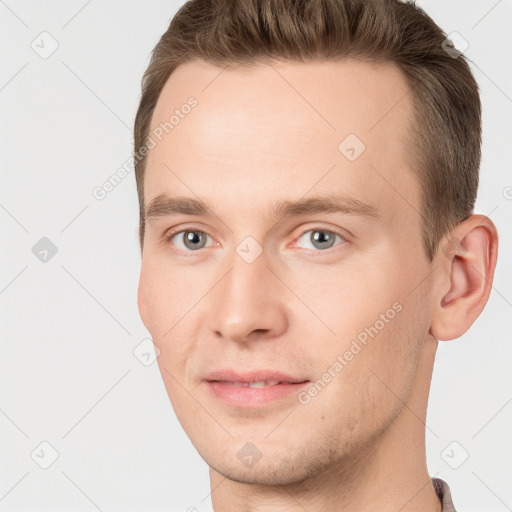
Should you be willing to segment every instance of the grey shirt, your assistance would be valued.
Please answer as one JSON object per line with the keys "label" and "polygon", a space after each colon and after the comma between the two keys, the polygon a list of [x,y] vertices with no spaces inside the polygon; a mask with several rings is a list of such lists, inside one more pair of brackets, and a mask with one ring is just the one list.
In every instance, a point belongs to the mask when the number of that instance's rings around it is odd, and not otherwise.
{"label": "grey shirt", "polygon": [[442,504],[442,512],[456,512],[453,503],[450,490],[448,484],[440,478],[435,478],[435,476],[432,480],[435,490]]}

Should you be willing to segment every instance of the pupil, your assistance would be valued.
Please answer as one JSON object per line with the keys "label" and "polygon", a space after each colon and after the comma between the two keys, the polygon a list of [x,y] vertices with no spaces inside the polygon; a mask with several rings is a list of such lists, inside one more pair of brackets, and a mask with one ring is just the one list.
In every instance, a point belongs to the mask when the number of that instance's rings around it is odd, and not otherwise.
{"label": "pupil", "polygon": [[330,232],[324,231],[314,231],[311,236],[311,240],[316,247],[323,248],[327,248],[331,247],[333,242],[334,238]]}
{"label": "pupil", "polygon": [[198,232],[186,232],[185,235],[185,245],[189,248],[194,249],[201,248],[204,244],[204,237],[202,233]]}

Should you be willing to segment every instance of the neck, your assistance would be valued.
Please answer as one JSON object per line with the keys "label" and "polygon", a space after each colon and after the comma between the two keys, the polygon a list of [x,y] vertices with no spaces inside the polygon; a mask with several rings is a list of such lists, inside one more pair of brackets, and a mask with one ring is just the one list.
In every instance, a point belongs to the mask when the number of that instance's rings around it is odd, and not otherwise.
{"label": "neck", "polygon": [[418,369],[412,390],[399,415],[380,437],[369,441],[363,450],[358,451],[328,470],[305,481],[282,486],[266,486],[246,484],[230,480],[211,468],[210,479],[214,512],[257,512],[281,510],[285,511],[316,512],[327,510],[359,512],[418,512],[441,512],[441,504],[432,484],[426,465],[425,442],[425,425],[427,402],[437,341],[431,339],[426,343],[418,364]]}

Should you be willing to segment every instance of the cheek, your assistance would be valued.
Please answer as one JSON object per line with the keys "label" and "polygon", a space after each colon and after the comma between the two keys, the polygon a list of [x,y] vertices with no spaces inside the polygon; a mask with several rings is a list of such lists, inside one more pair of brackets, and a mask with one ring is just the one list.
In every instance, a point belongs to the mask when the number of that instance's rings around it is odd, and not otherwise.
{"label": "cheek", "polygon": [[[366,408],[376,410],[375,415],[379,416],[385,421],[394,417],[408,400],[413,387],[421,354],[428,331],[429,322],[422,303],[424,302],[421,295],[413,296],[400,296],[399,305],[400,311],[395,314],[393,318],[378,331],[372,330],[374,337],[369,336],[365,347],[358,356],[358,361],[354,366],[354,380],[359,382],[358,386],[365,398],[367,404]],[[373,327],[378,329],[381,325],[376,322]],[[353,368],[348,368],[347,378]]]}
{"label": "cheek", "polygon": [[346,362],[340,372],[320,395],[310,412],[318,418],[320,413],[330,416],[330,423],[335,432],[346,431],[346,438],[356,443],[386,428],[397,416],[407,402],[414,382],[419,352],[419,332],[411,330],[408,321],[411,312],[404,308],[378,332],[372,331],[373,337],[369,332],[365,345],[356,338],[350,337],[339,340],[338,350],[333,350],[329,357],[330,364],[340,355],[350,354],[350,361]]}
{"label": "cheek", "polygon": [[162,258],[150,256],[147,261],[143,262],[141,270],[140,283],[141,296],[145,304],[149,324],[148,328],[154,337],[162,339],[170,338],[193,305],[204,295],[205,291],[198,281],[197,275],[182,267],[172,266]]}
{"label": "cheek", "polygon": [[[397,395],[405,401],[413,383],[418,361],[429,326],[428,311],[425,306],[425,297],[428,292],[423,285],[417,286],[420,279],[416,278],[421,272],[408,268],[405,263],[392,265],[386,268],[367,265],[365,270],[332,273],[324,282],[330,283],[319,293],[309,294],[309,304],[336,334],[328,342],[320,345],[313,356],[316,360],[318,371],[325,371],[341,357],[343,368],[337,375],[334,387],[337,396],[350,397],[351,406],[362,415],[389,414],[397,407],[402,407]],[[333,407],[337,407],[336,399],[333,395]],[[301,290],[306,293],[306,287]]]}
{"label": "cheek", "polygon": [[[327,268],[320,265],[310,265],[300,269],[295,268],[288,280],[292,288],[311,312],[319,318],[328,329],[324,330],[326,337],[334,337],[327,346],[338,351],[343,350],[346,344],[359,336],[364,339],[369,337],[368,330],[373,330],[376,323],[379,331],[384,330],[392,322],[396,312],[392,305],[400,299],[400,291],[396,284],[396,279],[390,278],[388,269],[383,268],[376,270],[374,266],[360,261],[359,265],[338,265]],[[302,326],[306,331],[314,318],[310,315],[304,315],[302,322],[307,325]],[[380,314],[385,314],[389,311],[385,324],[380,318]]]}
{"label": "cheek", "polygon": [[191,285],[189,279],[194,279],[190,272],[178,267],[172,268],[164,264],[158,264],[158,258],[151,258],[151,263],[143,264],[141,271],[140,284],[141,299],[145,304],[145,323],[160,354],[157,360],[171,402],[177,406],[184,397],[180,397],[180,384],[186,381],[186,374],[189,369],[194,350],[195,330],[198,326],[193,323],[194,317],[193,307],[207,291],[198,286]]}

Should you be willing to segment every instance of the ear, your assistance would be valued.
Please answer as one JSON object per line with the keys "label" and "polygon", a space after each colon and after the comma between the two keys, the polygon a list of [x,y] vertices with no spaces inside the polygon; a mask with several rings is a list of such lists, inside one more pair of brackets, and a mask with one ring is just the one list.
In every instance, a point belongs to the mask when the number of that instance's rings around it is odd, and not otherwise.
{"label": "ear", "polygon": [[143,254],[143,243],[144,231],[142,227],[140,221],[137,230],[137,242],[139,246],[140,250],[141,258]]}
{"label": "ear", "polygon": [[149,309],[147,305],[145,293],[145,288],[143,282],[143,272],[142,269],[140,274],[138,287],[137,298],[137,303],[140,317],[147,330],[150,331],[150,321]]}
{"label": "ear", "polygon": [[462,336],[469,328],[480,314],[487,302],[491,290],[497,258],[498,238],[496,227],[488,217],[481,215],[473,215],[466,220],[456,226],[441,242],[437,251],[434,264],[438,269],[432,308],[432,312],[430,333],[438,340],[450,340]]}

